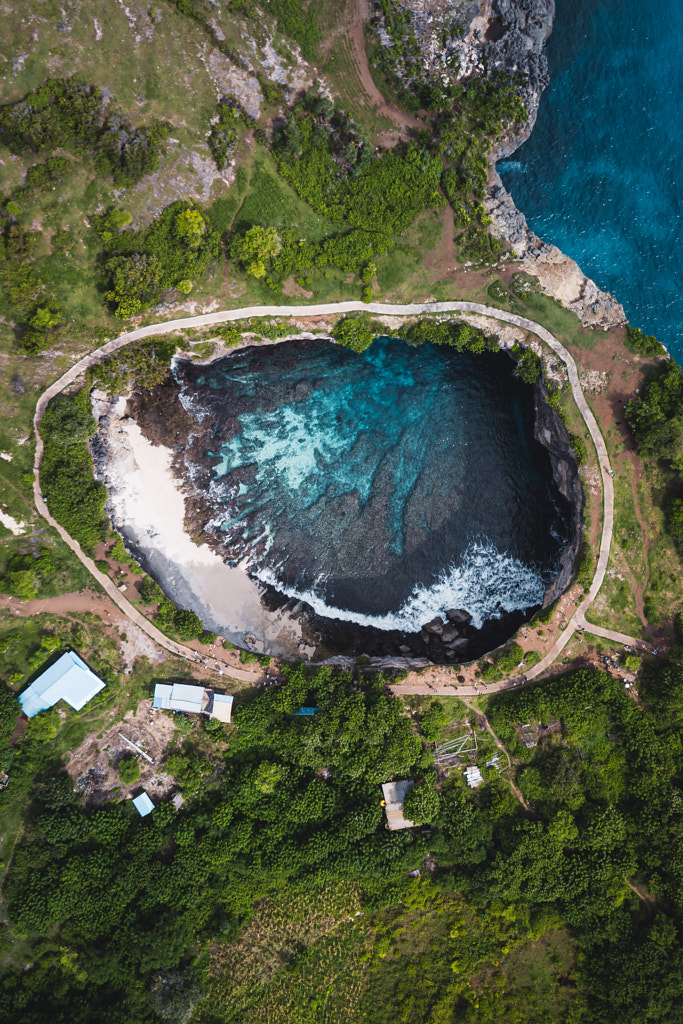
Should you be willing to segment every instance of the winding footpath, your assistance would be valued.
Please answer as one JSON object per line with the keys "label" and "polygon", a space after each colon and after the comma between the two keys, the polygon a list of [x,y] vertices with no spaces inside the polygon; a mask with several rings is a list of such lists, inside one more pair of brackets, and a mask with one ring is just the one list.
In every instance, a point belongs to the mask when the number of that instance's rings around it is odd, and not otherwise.
{"label": "winding footpath", "polygon": [[[585,399],[574,358],[551,333],[535,322],[515,314],[481,304],[463,301],[403,304],[346,302],[296,306],[262,306],[220,311],[153,324],[122,334],[82,358],[45,390],[38,400],[33,420],[36,442],[34,468],[34,498],[37,511],[56,531],[120,610],[161,647],[176,655],[197,662],[221,662],[226,675],[254,682],[258,677],[254,674],[232,668],[212,653],[211,658],[200,656],[197,651],[170,640],[121,593],[112,579],[100,571],[93,561],[51,515],[43,498],[40,482],[40,471],[44,448],[39,426],[49,402],[94,365],[132,342],[184,329],[207,327],[253,317],[274,317],[301,318],[359,312],[366,312],[388,316],[411,316],[428,314],[471,313],[484,315],[520,328],[535,335],[547,344],[566,365],[574,398],[594,443],[601,472],[603,491],[603,524],[597,568],[588,593],[547,655],[525,675],[528,680],[538,677],[553,664],[578,628],[619,643],[647,649],[647,645],[635,638],[588,623],[584,615],[602,586],[608,564],[614,523],[614,497],[613,476],[606,446],[597,422]],[[398,684],[392,688],[396,694],[419,693],[455,694],[453,687],[402,686]],[[488,692],[512,685],[511,680],[488,686]],[[477,695],[480,691],[474,688],[460,688],[459,694]]]}

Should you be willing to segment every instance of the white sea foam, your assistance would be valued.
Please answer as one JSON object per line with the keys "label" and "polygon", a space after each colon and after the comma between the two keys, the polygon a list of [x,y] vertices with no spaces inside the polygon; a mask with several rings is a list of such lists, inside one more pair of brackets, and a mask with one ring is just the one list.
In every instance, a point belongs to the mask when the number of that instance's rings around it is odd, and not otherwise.
{"label": "white sea foam", "polygon": [[375,616],[328,606],[320,596],[311,591],[299,591],[281,584],[272,570],[265,568],[252,571],[261,582],[271,585],[288,596],[307,602],[319,616],[352,622],[384,630],[399,630],[403,632],[418,632],[425,623],[451,608],[464,609],[470,613],[474,627],[479,629],[486,620],[499,618],[502,614],[527,609],[541,603],[549,581],[542,572],[505,553],[501,553],[490,543],[474,542],[468,547],[458,565],[449,567],[429,588],[416,586],[408,600],[396,612]]}

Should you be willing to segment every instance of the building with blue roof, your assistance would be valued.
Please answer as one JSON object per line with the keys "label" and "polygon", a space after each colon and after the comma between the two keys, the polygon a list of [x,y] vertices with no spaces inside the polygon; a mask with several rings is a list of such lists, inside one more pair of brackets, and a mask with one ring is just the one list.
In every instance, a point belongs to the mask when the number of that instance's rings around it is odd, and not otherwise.
{"label": "building with blue roof", "polygon": [[106,684],[94,674],[83,660],[74,651],[68,651],[63,654],[48,668],[24,691],[19,695],[18,699],[24,713],[29,718],[54,706],[59,700],[63,700],[75,710],[80,711]]}
{"label": "building with blue roof", "polygon": [[154,811],[155,806],[147,793],[144,790],[140,795],[133,799],[133,804],[140,815],[142,817],[146,816]]}

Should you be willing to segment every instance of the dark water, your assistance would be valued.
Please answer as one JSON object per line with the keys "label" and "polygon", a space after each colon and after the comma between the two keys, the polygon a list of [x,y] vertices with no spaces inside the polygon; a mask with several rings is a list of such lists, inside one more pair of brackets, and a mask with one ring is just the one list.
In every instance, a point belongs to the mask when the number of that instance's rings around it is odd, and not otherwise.
{"label": "dark water", "polygon": [[546,48],[552,81],[541,100],[538,119],[530,140],[498,168],[504,182],[535,232],[577,260],[583,271],[620,300],[633,324],[656,334],[679,362],[683,360],[681,267],[683,247],[683,219],[681,215],[683,120],[683,4],[678,0],[649,3],[636,0],[557,0],[555,26]]}
{"label": "dark water", "polygon": [[190,465],[190,474],[206,481],[227,554],[234,560],[246,559],[254,575],[286,595],[302,597],[318,614],[385,630],[418,631],[425,622],[449,608],[466,608],[478,629],[486,620],[540,604],[568,534],[568,507],[553,485],[548,452],[534,439],[534,391],[513,376],[513,361],[503,352],[474,356],[426,345],[416,350],[397,340],[379,339],[361,356],[324,341],[302,341],[242,351],[204,367],[177,364],[183,403],[198,421],[193,450],[207,457],[203,468]]}

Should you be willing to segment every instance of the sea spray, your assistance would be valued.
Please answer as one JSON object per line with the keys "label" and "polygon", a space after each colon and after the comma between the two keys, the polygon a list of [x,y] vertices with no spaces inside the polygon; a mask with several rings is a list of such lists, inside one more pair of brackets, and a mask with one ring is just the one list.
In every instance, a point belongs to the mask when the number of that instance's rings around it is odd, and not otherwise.
{"label": "sea spray", "polygon": [[493,545],[477,542],[467,548],[460,563],[444,569],[430,586],[416,586],[409,598],[396,612],[380,615],[364,615],[342,608],[328,606],[315,589],[299,591],[280,582],[276,569],[255,569],[252,574],[263,583],[274,587],[290,597],[305,602],[321,617],[336,619],[382,630],[418,633],[425,623],[453,608],[467,610],[475,629],[481,629],[485,622],[499,618],[504,614],[527,609],[540,605],[550,580],[549,574],[529,566],[507,554],[497,551]]}

